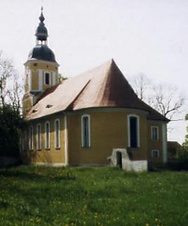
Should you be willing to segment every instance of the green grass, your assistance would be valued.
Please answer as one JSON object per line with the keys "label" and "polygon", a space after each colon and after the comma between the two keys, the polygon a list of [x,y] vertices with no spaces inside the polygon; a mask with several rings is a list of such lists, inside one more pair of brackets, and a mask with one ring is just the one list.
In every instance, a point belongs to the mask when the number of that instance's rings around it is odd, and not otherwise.
{"label": "green grass", "polygon": [[108,226],[180,226],[186,226],[188,221],[188,172],[168,172],[142,173],[138,174],[132,173],[127,173],[117,168],[87,168],[81,167],[69,168],[53,168],[29,166],[22,166],[9,169],[0,169],[0,225],[9,226],[24,225],[61,226],[95,226],[99,225]]}

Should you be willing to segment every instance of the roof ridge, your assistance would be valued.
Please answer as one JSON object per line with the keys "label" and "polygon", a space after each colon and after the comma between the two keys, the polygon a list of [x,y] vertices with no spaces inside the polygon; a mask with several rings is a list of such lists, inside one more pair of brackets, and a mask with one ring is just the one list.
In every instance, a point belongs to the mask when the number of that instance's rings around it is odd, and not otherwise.
{"label": "roof ridge", "polygon": [[76,101],[85,89],[88,85],[90,83],[91,79],[89,79],[87,83],[85,85],[80,91],[78,94],[70,104],[69,104],[65,110],[72,110],[72,107]]}

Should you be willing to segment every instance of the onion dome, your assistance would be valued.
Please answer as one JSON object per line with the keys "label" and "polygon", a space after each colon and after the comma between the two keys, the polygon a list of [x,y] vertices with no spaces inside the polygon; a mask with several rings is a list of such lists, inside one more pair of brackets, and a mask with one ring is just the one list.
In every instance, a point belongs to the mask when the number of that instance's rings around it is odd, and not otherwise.
{"label": "onion dome", "polygon": [[55,56],[52,50],[47,46],[47,42],[48,32],[46,27],[45,26],[44,21],[45,19],[43,13],[43,8],[41,8],[41,14],[39,18],[40,22],[38,27],[37,27],[35,35],[36,37],[36,41],[37,41],[36,45],[30,52],[28,56],[28,60],[41,60],[55,62],[57,63],[55,59]]}
{"label": "onion dome", "polygon": [[47,28],[45,26],[44,21],[45,19],[43,13],[43,8],[41,8],[41,14],[39,18],[40,22],[38,27],[37,27],[35,35],[37,39],[37,40],[42,41],[47,41],[48,33]]}
{"label": "onion dome", "polygon": [[36,45],[31,51],[29,54],[28,59],[29,60],[43,60],[47,61],[56,62],[54,53],[53,52],[47,45]]}

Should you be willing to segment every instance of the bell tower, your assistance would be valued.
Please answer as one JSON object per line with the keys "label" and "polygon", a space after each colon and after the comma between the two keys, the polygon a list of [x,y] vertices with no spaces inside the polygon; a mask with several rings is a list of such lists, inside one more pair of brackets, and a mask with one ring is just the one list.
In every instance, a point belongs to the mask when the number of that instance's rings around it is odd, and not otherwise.
{"label": "bell tower", "polygon": [[31,108],[37,101],[41,95],[45,90],[54,86],[59,83],[58,74],[58,69],[59,65],[56,61],[55,56],[52,50],[48,47],[47,43],[48,33],[47,29],[45,26],[44,21],[45,19],[43,13],[43,8],[41,8],[41,14],[39,18],[40,22],[36,30],[35,37],[36,35],[36,44],[29,54],[28,59],[24,65],[25,67],[25,74],[24,95],[22,100],[23,102],[23,116],[26,116],[27,113]]}

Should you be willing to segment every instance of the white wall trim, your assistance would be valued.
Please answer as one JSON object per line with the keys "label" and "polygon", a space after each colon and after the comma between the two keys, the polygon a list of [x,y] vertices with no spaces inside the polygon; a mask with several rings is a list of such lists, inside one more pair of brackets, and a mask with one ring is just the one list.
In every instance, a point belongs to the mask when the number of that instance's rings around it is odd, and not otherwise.
{"label": "white wall trim", "polygon": [[52,85],[56,85],[56,72],[52,72]]}
{"label": "white wall trim", "polygon": [[67,116],[65,112],[64,117],[64,147],[65,159],[65,163],[63,164],[68,165],[68,133],[67,120]]}
{"label": "white wall trim", "polygon": [[30,92],[32,89],[32,71],[30,70],[28,70],[28,85]]}
{"label": "white wall trim", "polygon": [[43,71],[44,70],[40,69],[38,71],[38,80],[39,78],[38,83],[38,90],[43,91]]}

